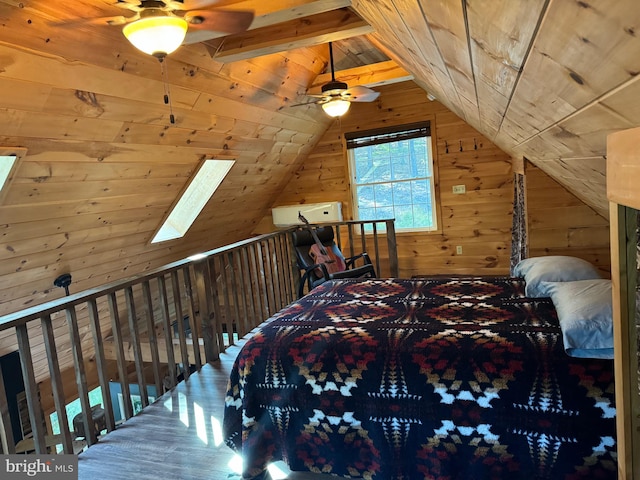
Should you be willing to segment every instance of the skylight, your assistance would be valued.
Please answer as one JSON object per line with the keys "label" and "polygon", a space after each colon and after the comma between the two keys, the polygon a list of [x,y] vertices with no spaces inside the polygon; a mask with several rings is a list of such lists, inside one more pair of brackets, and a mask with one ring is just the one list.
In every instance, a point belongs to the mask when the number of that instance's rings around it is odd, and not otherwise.
{"label": "skylight", "polygon": [[2,155],[0,158],[0,190],[4,187],[5,183],[8,178],[11,171],[18,157],[15,155]]}
{"label": "skylight", "polygon": [[234,160],[217,160],[209,159],[204,161],[196,174],[160,228],[155,235],[151,243],[156,243],[181,238],[188,230],[221,183],[235,162]]}
{"label": "skylight", "polygon": [[4,188],[7,180],[13,169],[13,167],[18,159],[18,155],[0,155],[0,191]]}
{"label": "skylight", "polygon": [[9,184],[10,184],[17,168],[18,161],[26,155],[27,149],[22,147],[4,147],[0,147],[0,202],[1,204],[7,193]]}

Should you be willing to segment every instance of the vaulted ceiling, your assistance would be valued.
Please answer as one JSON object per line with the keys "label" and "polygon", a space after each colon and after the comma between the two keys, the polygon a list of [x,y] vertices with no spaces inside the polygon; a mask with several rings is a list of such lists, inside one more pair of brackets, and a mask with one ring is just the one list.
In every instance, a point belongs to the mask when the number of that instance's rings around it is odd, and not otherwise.
{"label": "vaulted ceiling", "polygon": [[[0,204],[0,314],[52,298],[52,278],[66,271],[74,272],[74,292],[151,268],[202,249],[202,245],[217,246],[250,236],[290,177],[325,132],[331,121],[316,104],[301,105],[329,79],[327,42],[334,42],[336,77],[353,85],[375,86],[410,79],[515,158],[527,157],[605,217],[608,211],[605,189],[606,134],[640,125],[640,4],[633,0],[220,0],[219,8],[254,10],[256,17],[248,32],[228,36],[202,31],[189,34],[188,42],[164,61],[165,81],[158,60],[135,50],[122,35],[121,27],[87,21],[59,27],[58,22],[125,14],[115,0],[0,0],[0,147],[23,147],[28,150]],[[151,246],[148,241],[203,158],[233,158],[237,163],[183,241]],[[197,6],[199,0],[184,0],[186,4]],[[170,106],[177,122],[170,124]]]}

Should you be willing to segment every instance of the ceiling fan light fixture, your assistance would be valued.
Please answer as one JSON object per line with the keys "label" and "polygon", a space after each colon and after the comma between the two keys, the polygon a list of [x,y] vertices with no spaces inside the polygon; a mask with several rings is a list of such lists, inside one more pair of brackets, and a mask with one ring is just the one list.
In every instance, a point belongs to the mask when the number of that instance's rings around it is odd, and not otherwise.
{"label": "ceiling fan light fixture", "polygon": [[179,48],[185,37],[188,27],[187,21],[182,18],[174,16],[147,16],[124,26],[123,33],[128,40],[137,48],[143,52],[161,59]]}
{"label": "ceiling fan light fixture", "polygon": [[326,114],[332,117],[338,117],[344,115],[348,111],[350,106],[350,102],[339,98],[336,98],[322,104],[322,108]]}

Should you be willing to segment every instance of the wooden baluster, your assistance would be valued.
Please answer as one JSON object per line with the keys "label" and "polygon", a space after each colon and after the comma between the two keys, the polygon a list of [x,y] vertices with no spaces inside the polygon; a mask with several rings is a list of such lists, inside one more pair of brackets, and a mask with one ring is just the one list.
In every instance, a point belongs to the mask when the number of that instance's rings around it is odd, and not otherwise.
{"label": "wooden baluster", "polygon": [[42,331],[45,349],[47,356],[53,397],[62,437],[63,452],[69,454],[73,454],[73,442],[69,431],[65,397],[62,378],[60,372],[58,356],[55,340],[55,336],[50,315],[46,315],[41,318]]}
{"label": "wooden baluster", "polygon": [[128,314],[129,332],[133,349],[134,362],[138,383],[140,397],[143,408],[149,405],[148,393],[146,386],[146,381],[144,375],[144,362],[141,347],[138,322],[133,291],[133,287],[129,286],[124,291]]}
{"label": "wooden baluster", "polygon": [[170,385],[166,385],[163,380],[163,386],[169,387],[169,389],[174,388],[177,383],[175,358],[174,354],[172,338],[172,331],[171,327],[166,286],[166,281],[163,274],[157,278],[158,282],[159,295],[161,307],[162,323],[164,332],[167,361],[168,374]]}
{"label": "wooden baluster", "polygon": [[378,276],[382,276],[380,269],[380,262],[379,243],[377,227],[377,223],[373,222],[372,224],[374,244],[375,264],[376,273]]}
{"label": "wooden baluster", "polygon": [[16,330],[21,363],[21,368],[24,381],[25,393],[34,442],[35,452],[39,454],[45,454],[47,451],[45,440],[46,431],[43,422],[43,413],[41,404],[39,400],[38,388],[35,380],[35,376],[28,333],[27,325],[24,323],[16,326]]}
{"label": "wooden baluster", "polygon": [[199,304],[202,337],[204,343],[205,361],[210,362],[219,359],[220,350],[218,342],[216,321],[217,323],[217,318],[212,307],[214,295],[211,282],[211,275],[209,269],[209,259],[194,264],[195,283]]}
{"label": "wooden baluster", "polygon": [[89,299],[87,303],[94,348],[95,348],[95,357],[98,376],[102,391],[103,407],[105,414],[105,422],[107,427],[107,431],[113,431],[115,428],[115,420],[110,392],[109,379],[105,357],[102,334],[100,326],[97,304],[95,299]]}
{"label": "wooden baluster", "polygon": [[108,299],[111,321],[114,346],[116,353],[116,357],[119,380],[121,386],[123,401],[124,412],[120,412],[124,419],[130,419],[133,415],[133,411],[129,383],[126,361],[124,351],[124,344],[122,336],[121,324],[118,307],[116,293],[112,292],[108,294]]}
{"label": "wooden baluster", "polygon": [[[233,323],[237,332],[239,337],[242,337],[244,334],[242,326],[242,319],[241,304],[244,300],[244,295],[239,291],[238,272],[239,274],[238,265],[238,257],[235,250],[227,254],[229,266],[229,284],[233,301],[233,313],[234,319]],[[232,339],[230,345],[235,343]]]}
{"label": "wooden baluster", "polygon": [[186,334],[184,326],[184,315],[182,305],[179,279],[177,270],[175,270],[171,272],[171,277],[173,293],[173,300],[175,311],[175,315],[179,341],[184,378],[185,380],[189,378],[190,374],[190,364],[186,342]]}
{"label": "wooden baluster", "polygon": [[[182,269],[182,273],[185,291],[188,300],[187,304],[189,329],[191,333],[191,338],[193,350],[195,367],[199,371],[202,367],[202,363],[200,345],[199,323],[196,317],[196,296],[192,286],[189,266],[187,265]],[[200,313],[202,316],[203,310],[206,310],[207,300],[200,297],[199,299]]]}
{"label": "wooden baluster", "polygon": [[83,358],[82,345],[82,341],[79,331],[76,311],[74,305],[65,309],[67,321],[69,329],[72,350],[75,367],[76,381],[80,403],[82,408],[84,432],[86,441],[89,446],[97,442],[96,432],[88,396],[88,388]]}
{"label": "wooden baluster", "polygon": [[214,256],[209,259],[208,265],[209,265],[211,288],[211,298],[213,307],[215,323],[214,325],[216,329],[214,333],[216,334],[218,348],[220,353],[226,349],[223,334],[223,307],[221,303],[222,298],[216,266],[218,260],[218,256]]}
{"label": "wooden baluster", "polygon": [[243,291],[242,297],[244,302],[243,331],[242,337],[243,336],[252,329],[252,326],[255,321],[256,315],[254,300],[252,279],[248,256],[248,247],[243,247],[240,252],[239,259],[241,270],[241,283]]}
{"label": "wooden baluster", "polygon": [[9,407],[6,393],[4,379],[1,367],[0,370],[0,440],[3,454],[15,454],[15,443],[9,410]]}
{"label": "wooden baluster", "polygon": [[397,247],[395,232],[395,227],[394,220],[387,220],[386,223],[387,243],[388,247],[388,253],[390,268],[390,277],[398,277],[399,273]]}

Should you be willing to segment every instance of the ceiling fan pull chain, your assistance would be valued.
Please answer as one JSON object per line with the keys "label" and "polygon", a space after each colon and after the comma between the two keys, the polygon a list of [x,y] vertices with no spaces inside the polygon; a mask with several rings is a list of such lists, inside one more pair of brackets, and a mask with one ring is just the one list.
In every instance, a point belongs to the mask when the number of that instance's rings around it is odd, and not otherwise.
{"label": "ceiling fan pull chain", "polygon": [[170,112],[169,118],[171,124],[175,124],[175,119],[172,108],[172,104],[170,94],[170,89],[168,75],[168,71],[165,66],[165,59],[160,61],[162,78],[164,89],[164,103],[169,106],[169,114]]}

